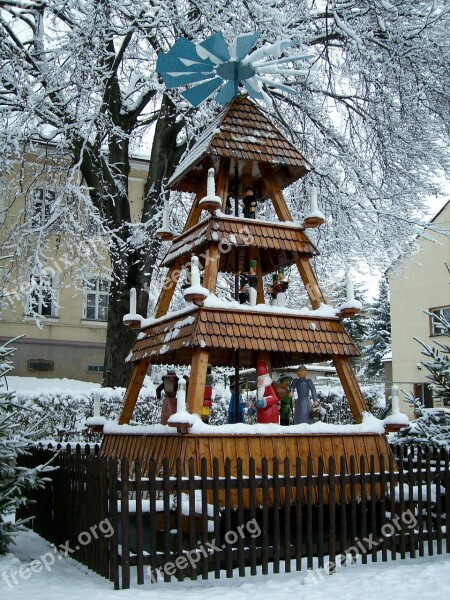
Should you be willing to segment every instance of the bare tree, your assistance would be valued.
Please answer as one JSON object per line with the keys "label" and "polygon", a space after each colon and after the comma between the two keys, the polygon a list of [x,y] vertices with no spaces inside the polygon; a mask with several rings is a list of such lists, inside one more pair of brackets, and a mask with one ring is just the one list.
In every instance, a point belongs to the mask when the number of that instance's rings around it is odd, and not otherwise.
{"label": "bare tree", "polygon": [[[187,107],[177,91],[166,93],[154,70],[157,53],[168,50],[179,35],[199,40],[221,29],[229,43],[237,33],[259,30],[261,44],[291,37],[314,58],[308,75],[283,75],[296,94],[276,93],[270,115],[316,167],[309,178],[321,189],[321,209],[328,217],[320,234],[325,263],[335,268],[347,260],[363,259],[376,266],[390,261],[393,244],[398,249],[424,226],[424,196],[440,192],[436,177],[448,170],[449,42],[450,8],[444,0],[418,2],[414,0],[356,0],[327,2],[275,0],[216,2],[212,0],[154,2],[146,0],[42,0],[0,0],[0,161],[1,175],[8,187],[22,193],[21,182],[12,182],[12,160],[21,160],[38,139],[68,156],[61,192],[48,223],[31,231],[25,214],[19,215],[13,238],[7,241],[4,254],[15,254],[15,262],[45,265],[56,232],[73,253],[82,245],[87,233],[76,216],[86,214],[97,220],[106,238],[112,272],[104,384],[123,385],[128,377],[124,361],[133,336],[122,324],[122,315],[128,311],[128,288],[138,288],[138,309],[145,315],[158,246],[154,238],[166,184],[185,147],[218,108],[212,99],[195,111]],[[142,222],[133,224],[127,192],[131,155],[152,125],[154,132]],[[305,185],[301,182],[292,188],[291,202],[296,216],[305,212]],[[10,194],[3,210],[12,211]]]}

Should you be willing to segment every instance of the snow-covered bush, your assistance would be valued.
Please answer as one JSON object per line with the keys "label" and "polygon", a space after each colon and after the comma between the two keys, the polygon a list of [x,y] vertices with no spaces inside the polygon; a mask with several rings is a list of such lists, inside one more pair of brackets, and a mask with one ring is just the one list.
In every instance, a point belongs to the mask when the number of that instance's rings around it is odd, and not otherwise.
{"label": "snow-covered bush", "polygon": [[[347,400],[344,391],[341,386],[330,386],[326,387],[317,388],[317,393],[319,401],[326,410],[326,421],[330,423],[339,424],[352,424],[355,422]],[[361,386],[362,392],[371,413],[378,417],[379,410],[382,410],[385,404],[384,393],[384,384],[373,384],[371,385],[365,385]]]}
{"label": "snow-covered bush", "polygon": [[422,416],[411,422],[397,433],[390,436],[390,443],[394,445],[415,445],[424,448],[434,448],[446,450],[450,452],[450,409],[422,409]]}
{"label": "snow-covered bush", "polygon": [[[16,421],[21,429],[29,428],[38,418],[41,422],[40,433],[41,439],[52,443],[65,442],[88,442],[97,441],[98,436],[93,436],[85,426],[86,418],[93,416],[94,397],[97,393],[100,397],[101,416],[111,420],[116,420],[119,416],[122,409],[125,390],[121,388],[96,388],[86,391],[67,389],[52,389],[20,390],[16,392],[17,402]],[[147,378],[146,385],[142,388],[134,412],[131,424],[152,424],[160,422],[161,401],[156,399],[155,387]]]}
{"label": "snow-covered bush", "polygon": [[22,522],[18,521],[12,523],[12,518],[18,508],[28,503],[27,493],[31,490],[44,485],[41,475],[51,468],[46,465],[31,469],[24,468],[17,465],[17,458],[27,453],[27,449],[38,435],[39,422],[35,415],[27,427],[20,426],[17,419],[19,409],[18,400],[15,393],[6,389],[4,377],[13,369],[10,359],[15,350],[8,342],[0,346],[0,555],[6,553],[8,544],[20,529]]}

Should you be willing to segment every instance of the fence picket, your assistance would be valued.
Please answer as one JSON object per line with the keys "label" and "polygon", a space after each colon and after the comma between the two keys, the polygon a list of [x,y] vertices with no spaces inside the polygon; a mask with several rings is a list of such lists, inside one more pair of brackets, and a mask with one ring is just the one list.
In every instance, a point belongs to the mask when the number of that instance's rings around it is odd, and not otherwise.
{"label": "fence picket", "polygon": [[[68,541],[72,549],[79,545],[76,557],[94,571],[110,578],[116,589],[130,587],[131,571],[135,566],[138,585],[144,582],[146,564],[153,582],[163,573],[165,581],[170,581],[172,576],[196,578],[201,570],[202,578],[220,577],[224,568],[228,577],[246,575],[246,566],[250,565],[250,575],[256,574],[260,565],[263,573],[269,573],[269,562],[273,562],[273,573],[279,572],[282,559],[286,573],[291,569],[291,557],[295,556],[297,571],[302,569],[302,556],[306,555],[308,568],[313,568],[317,557],[319,566],[324,566],[324,557],[328,552],[331,574],[338,550],[341,554],[361,552],[363,564],[370,550],[372,562],[377,561],[380,548],[382,561],[386,561],[390,550],[391,558],[421,555],[434,552],[434,539],[437,553],[450,552],[450,480],[448,452],[423,453],[421,449],[404,448],[396,450],[398,468],[392,456],[386,469],[384,458],[371,456],[367,465],[365,457],[350,457],[348,472],[345,457],[339,457],[339,470],[332,456],[326,466],[321,457],[316,463],[308,456],[304,475],[300,458],[296,457],[295,476],[290,474],[290,461],[285,457],[282,470],[277,458],[271,460],[271,472],[267,458],[261,460],[261,475],[256,475],[255,461],[251,457],[246,473],[241,458],[236,461],[236,476],[229,458],[222,464],[215,457],[209,478],[207,459],[201,459],[199,478],[193,458],[189,461],[187,478],[179,458],[172,466],[165,457],[160,468],[152,457],[148,464],[148,477],[143,478],[141,462],[136,459],[131,472],[129,461],[122,458],[120,465],[116,459],[99,457],[97,449],[77,446],[75,452],[62,450],[55,463],[58,467],[44,489],[35,491],[36,506],[21,509],[20,516],[35,514],[33,529],[57,545]],[[48,460],[51,450],[41,448],[24,457],[21,465],[31,468]],[[93,525],[109,518],[113,535],[88,540]],[[407,510],[418,517],[417,534],[402,517]],[[197,547],[199,537],[205,547],[213,540],[216,550],[203,555]],[[198,563],[187,568],[186,552],[198,550]],[[254,536],[246,526],[253,520],[258,524],[262,535]],[[201,494],[201,519],[197,505],[197,489]],[[363,546],[368,540],[379,540],[379,545]],[[189,510],[184,510],[184,501],[189,498]],[[135,499],[135,511],[130,508],[131,498]],[[214,532],[208,530],[213,516]]]}
{"label": "fence picket", "polygon": [[130,557],[129,534],[129,524],[130,520],[129,511],[129,462],[127,458],[122,458],[120,475],[121,479],[121,491],[120,495],[121,503],[120,519],[121,529],[121,556],[122,578],[122,589],[130,589]]}
{"label": "fence picket", "polygon": [[291,491],[290,462],[289,457],[285,457],[284,462],[285,491],[284,512],[283,510],[284,518],[284,569],[286,573],[291,572]]}
{"label": "fence picket", "polygon": [[143,531],[144,527],[143,523],[142,500],[142,491],[141,468],[141,461],[138,457],[134,462],[135,491],[136,513],[135,511],[136,525],[136,555],[137,577],[137,583],[141,586],[144,582],[143,551]]}

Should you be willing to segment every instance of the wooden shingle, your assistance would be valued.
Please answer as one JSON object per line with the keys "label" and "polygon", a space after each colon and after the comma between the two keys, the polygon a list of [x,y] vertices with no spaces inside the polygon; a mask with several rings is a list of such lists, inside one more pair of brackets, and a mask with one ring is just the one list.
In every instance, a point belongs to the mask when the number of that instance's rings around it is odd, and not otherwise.
{"label": "wooden shingle", "polygon": [[149,358],[151,364],[190,364],[193,349],[201,347],[209,351],[209,360],[212,365],[232,364],[232,350],[239,349],[245,351],[240,358],[240,364],[244,367],[255,366],[258,351],[270,351],[273,366],[283,367],[311,360],[322,360],[333,356],[358,356],[358,351],[339,320],[335,318],[313,317],[317,329],[310,329],[311,316],[255,311],[244,309],[216,309],[203,307],[194,309],[179,316],[168,316],[143,329],[145,337],[135,342],[129,361],[134,363],[142,358]]}
{"label": "wooden shingle", "polygon": [[[189,263],[193,254],[198,255],[201,266],[204,266],[205,258],[209,245],[214,242],[219,242],[220,261],[218,269],[222,272],[234,272],[235,264],[234,260],[235,248],[239,248],[240,259],[246,270],[252,254],[256,249],[260,250],[262,273],[266,274],[274,271],[276,267],[287,267],[293,264],[300,255],[314,256],[319,254],[316,248],[309,239],[302,228],[278,222],[269,222],[248,219],[244,220],[233,217],[221,217],[211,216],[175,238],[171,246],[162,261],[161,266],[169,267],[181,257],[183,264]],[[273,261],[275,253],[279,262],[275,265]]]}
{"label": "wooden shingle", "polygon": [[[275,169],[275,176],[279,185],[283,188],[307,174],[311,169],[311,165],[271,122],[261,109],[248,98],[239,95],[222,111],[204,131],[194,145],[184,156],[168,184],[170,188],[182,191],[198,191],[198,183],[205,176],[208,167],[206,159],[212,157],[213,163],[222,157],[244,160],[251,160],[272,165]],[[254,184],[263,190],[264,186],[259,175],[254,178]],[[192,187],[197,179],[197,190]]]}

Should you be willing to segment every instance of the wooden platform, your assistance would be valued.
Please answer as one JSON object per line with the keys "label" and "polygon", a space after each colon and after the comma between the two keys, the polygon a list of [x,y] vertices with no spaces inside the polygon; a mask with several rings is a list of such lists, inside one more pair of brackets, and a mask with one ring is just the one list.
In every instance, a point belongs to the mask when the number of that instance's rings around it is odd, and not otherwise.
{"label": "wooden platform", "polygon": [[[284,459],[289,458],[290,475],[295,476],[297,458],[300,457],[302,464],[302,474],[306,474],[307,458],[312,457],[313,476],[318,474],[318,456],[324,459],[324,473],[328,472],[329,457],[333,457],[339,470],[341,456],[344,456],[346,473],[350,474],[351,455],[355,457],[356,473],[360,472],[360,456],[364,457],[367,473],[372,455],[375,462],[375,471],[379,470],[379,457],[383,456],[387,468],[391,451],[385,437],[374,433],[323,434],[230,435],[224,434],[206,435],[198,434],[178,435],[147,435],[105,434],[100,451],[101,456],[113,456],[117,458],[128,458],[130,463],[139,457],[142,462],[142,472],[146,475],[149,458],[155,458],[157,473],[161,468],[164,458],[168,458],[171,474],[175,475],[175,464],[178,456],[182,461],[183,476],[188,476],[188,460],[193,457],[196,474],[200,475],[202,458],[206,459],[208,477],[213,477],[213,459],[218,458],[219,477],[225,477],[225,458],[231,458],[231,475],[236,476],[236,457],[242,457],[244,475],[248,474],[250,456],[254,458],[256,475],[262,475],[262,458],[268,458],[268,475],[272,475],[273,463],[272,459],[277,458],[279,462],[279,473],[284,475]],[[291,502],[295,502],[295,496],[292,492]],[[280,501],[284,503],[284,494]],[[328,502],[325,494],[324,502]]]}

